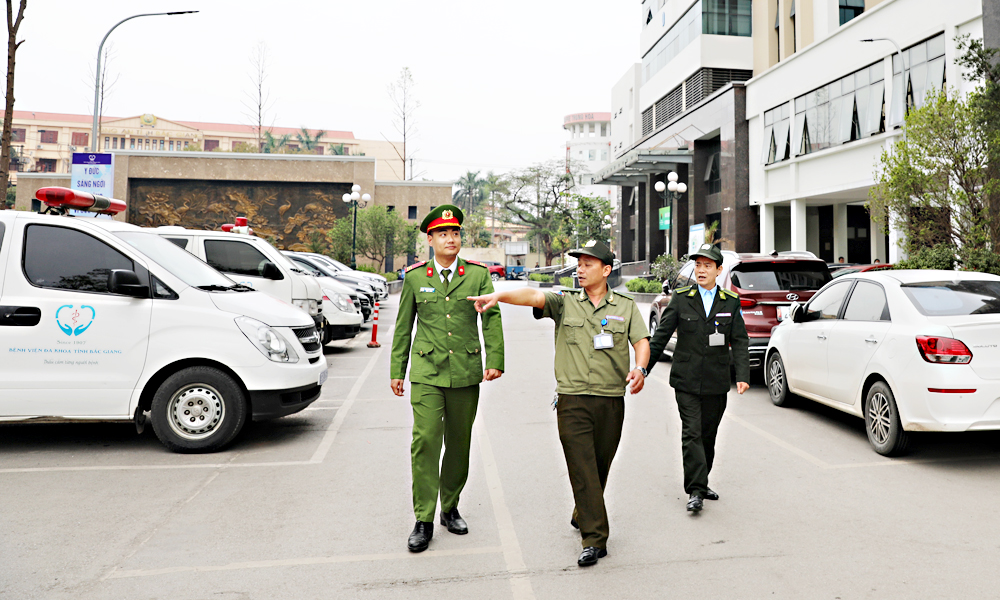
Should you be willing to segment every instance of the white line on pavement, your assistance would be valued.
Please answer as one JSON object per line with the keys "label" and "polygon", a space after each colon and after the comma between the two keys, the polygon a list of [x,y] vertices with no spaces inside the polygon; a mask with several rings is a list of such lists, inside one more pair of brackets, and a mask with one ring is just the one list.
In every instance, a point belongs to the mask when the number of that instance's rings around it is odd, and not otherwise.
{"label": "white line on pavement", "polygon": [[476,427],[478,444],[480,448],[486,479],[498,529],[507,570],[511,574],[510,583],[514,600],[534,600],[535,598],[519,544],[511,515],[507,507],[491,443],[485,427],[480,419]]}
{"label": "white line on pavement", "polygon": [[378,554],[343,556],[306,557],[302,558],[239,562],[215,566],[186,566],[144,570],[126,570],[116,571],[106,576],[105,579],[115,579],[143,577],[181,573],[228,571],[293,566],[315,565],[393,560],[411,560],[432,559],[437,557],[492,554],[503,552],[501,547],[485,547],[478,548],[447,550],[429,550],[418,554],[408,553]]}
{"label": "white line on pavement", "polygon": [[348,396],[339,409],[320,444],[308,463],[315,464],[323,462],[352,406],[383,351],[382,347],[374,352],[365,368],[353,386]]}

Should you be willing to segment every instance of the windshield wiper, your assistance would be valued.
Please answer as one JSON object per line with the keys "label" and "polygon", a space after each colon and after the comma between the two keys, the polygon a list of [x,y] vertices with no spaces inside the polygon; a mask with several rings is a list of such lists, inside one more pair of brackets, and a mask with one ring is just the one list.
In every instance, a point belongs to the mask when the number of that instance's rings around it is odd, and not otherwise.
{"label": "windshield wiper", "polygon": [[223,286],[213,284],[207,285],[197,286],[197,289],[208,291],[227,291],[233,288],[230,286]]}
{"label": "windshield wiper", "polygon": [[243,292],[244,291],[255,291],[255,289],[242,283],[238,283],[225,289]]}

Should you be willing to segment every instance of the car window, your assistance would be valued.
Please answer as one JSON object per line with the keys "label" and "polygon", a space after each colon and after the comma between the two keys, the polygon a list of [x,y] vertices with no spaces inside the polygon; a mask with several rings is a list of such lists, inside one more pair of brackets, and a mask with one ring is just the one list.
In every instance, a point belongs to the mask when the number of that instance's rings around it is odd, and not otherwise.
{"label": "car window", "polygon": [[988,280],[965,280],[957,281],[926,282],[902,285],[901,290],[921,313],[928,316],[946,316],[1000,313],[1000,282]]}
{"label": "car window", "polygon": [[5,225],[1,222],[0,223],[0,249],[2,249],[5,229]]}
{"label": "car window", "polygon": [[805,321],[823,319],[836,319],[843,303],[845,297],[853,282],[847,281],[845,282],[837,283],[815,295],[806,306]]}
{"label": "car window", "polygon": [[697,283],[692,278],[694,270],[694,261],[690,261],[680,270],[675,283],[673,289],[689,285],[693,285]]}
{"label": "car window", "polygon": [[301,268],[306,270],[311,273],[315,272],[320,274],[322,276],[332,276],[332,274],[326,269],[317,264],[314,264],[301,258],[296,256],[289,257],[297,268]]}
{"label": "car window", "polygon": [[[161,266],[186,284],[193,287],[212,286],[220,286],[225,287],[236,285],[233,281],[192,254],[167,240],[154,233],[131,231],[115,233],[118,237],[137,249],[147,257]],[[153,293],[158,293],[155,284]]]}
{"label": "car window", "polygon": [[133,261],[107,244],[81,231],[64,227],[43,225],[29,225],[26,231],[23,253],[23,266],[26,277],[32,284],[41,287],[63,289],[87,292],[108,293],[108,277],[112,269],[135,270]]}
{"label": "car window", "polygon": [[781,291],[804,290],[818,290],[832,279],[829,270],[825,264],[813,262],[746,262],[734,266],[732,276],[732,284],[741,289],[752,291]]}
{"label": "car window", "polygon": [[258,277],[263,276],[264,265],[270,261],[258,250],[250,244],[240,241],[216,240],[205,240],[205,247],[206,261],[217,270],[229,273]]}
{"label": "car window", "polygon": [[186,249],[188,245],[189,240],[181,238],[168,238],[170,237],[164,239],[166,239],[181,248]]}
{"label": "car window", "polygon": [[844,319],[851,321],[890,321],[885,293],[881,286],[869,282],[859,281],[852,292],[844,314]]}

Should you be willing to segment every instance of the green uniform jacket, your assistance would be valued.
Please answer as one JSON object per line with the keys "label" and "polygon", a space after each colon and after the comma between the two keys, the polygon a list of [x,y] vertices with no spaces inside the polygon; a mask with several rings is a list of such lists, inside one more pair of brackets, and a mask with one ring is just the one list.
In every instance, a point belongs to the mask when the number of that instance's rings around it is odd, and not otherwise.
{"label": "green uniform jacket", "polygon": [[[678,335],[671,368],[670,385],[677,390],[699,395],[724,394],[730,390],[730,346],[734,363],[737,381],[749,382],[749,341],[741,311],[739,296],[731,291],[718,288],[708,317],[706,317],[703,302],[697,286],[686,286],[676,289],[658,324],[651,342],[651,357],[647,370],[652,370],[675,330]],[[716,322],[718,332],[725,335],[725,344],[718,346],[709,346],[709,335],[716,332]]]}
{"label": "green uniform jacket", "polygon": [[[483,376],[483,350],[480,343],[477,311],[473,302],[466,300],[467,296],[478,296],[493,292],[492,280],[486,267],[458,258],[452,266],[451,280],[446,289],[432,261],[412,267],[405,275],[392,345],[390,379],[404,379],[411,358],[410,381],[442,387],[465,387],[481,383]],[[500,309],[496,306],[481,314],[487,369],[504,370],[504,345]],[[415,318],[417,325],[411,353],[411,335]]]}

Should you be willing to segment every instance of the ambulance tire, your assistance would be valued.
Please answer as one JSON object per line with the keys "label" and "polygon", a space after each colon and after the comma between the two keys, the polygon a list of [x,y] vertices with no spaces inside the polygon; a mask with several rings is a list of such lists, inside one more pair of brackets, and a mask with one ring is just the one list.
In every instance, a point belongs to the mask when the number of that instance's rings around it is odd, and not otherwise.
{"label": "ambulance tire", "polygon": [[163,445],[173,452],[186,453],[204,453],[218,451],[230,443],[243,428],[248,410],[247,402],[241,387],[231,376],[216,368],[204,366],[196,366],[183,369],[167,378],[155,393],[150,412],[154,432]]}

